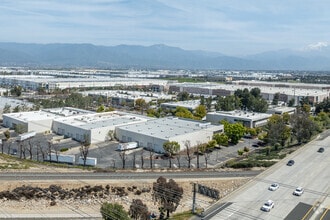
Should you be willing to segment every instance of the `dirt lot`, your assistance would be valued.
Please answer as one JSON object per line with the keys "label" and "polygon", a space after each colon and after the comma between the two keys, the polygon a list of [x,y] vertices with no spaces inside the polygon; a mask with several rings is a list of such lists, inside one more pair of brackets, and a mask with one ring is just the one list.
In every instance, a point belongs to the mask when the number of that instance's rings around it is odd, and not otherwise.
{"label": "dirt lot", "polygon": [[[15,188],[24,186],[39,187],[43,190],[52,185],[60,186],[63,191],[68,192],[73,189],[76,191],[87,186],[91,187],[100,185],[105,189],[107,184],[111,187],[108,193],[98,193],[90,194],[86,197],[74,196],[69,196],[63,199],[56,197],[56,199],[51,199],[52,194],[45,198],[34,198],[28,199],[23,196],[16,200],[9,199],[5,197],[0,200],[1,204],[0,209],[0,217],[27,216],[55,216],[59,217],[76,216],[89,216],[93,218],[100,217],[100,206],[104,201],[121,203],[128,211],[128,209],[133,199],[141,199],[147,206],[150,212],[158,213],[158,207],[152,200],[152,184],[159,177],[155,177],[154,181],[114,180],[103,180],[88,181],[84,180],[66,181],[37,181],[0,181],[0,192],[10,191],[11,193]],[[219,191],[221,197],[225,196],[247,182],[249,178],[225,178],[223,179],[208,179],[203,181],[190,179],[189,181],[174,180],[184,189],[184,194],[181,203],[176,212],[181,212],[192,209],[192,182],[201,184]],[[46,166],[35,166],[28,169],[19,170],[22,172],[30,171],[42,172],[55,171],[57,172],[66,171],[73,172],[82,170],[48,167]],[[212,200],[214,199],[198,194],[196,199],[198,208],[206,208],[216,201]],[[123,188],[126,195],[120,196],[112,189]],[[17,169],[13,170],[7,169],[0,172],[17,172]],[[4,164],[9,161],[4,160],[0,160],[0,164]],[[136,191],[147,191],[140,194]]]}

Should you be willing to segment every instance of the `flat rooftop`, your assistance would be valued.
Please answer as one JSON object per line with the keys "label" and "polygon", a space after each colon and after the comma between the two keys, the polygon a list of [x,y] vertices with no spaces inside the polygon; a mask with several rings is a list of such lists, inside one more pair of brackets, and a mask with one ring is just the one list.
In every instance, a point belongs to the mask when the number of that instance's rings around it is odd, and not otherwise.
{"label": "flat rooftop", "polygon": [[141,122],[143,122],[151,119],[151,118],[144,116],[142,116],[131,114],[116,112],[108,112],[104,113],[99,113],[88,115],[77,116],[73,117],[63,118],[56,119],[55,121],[72,126],[78,127],[83,129],[90,130],[98,128],[116,126]]}
{"label": "flat rooftop", "polygon": [[89,114],[94,113],[94,112],[77,109],[68,107],[63,108],[45,109],[37,111],[24,112],[12,113],[4,114],[10,117],[12,117],[18,120],[25,122],[43,120],[50,119],[54,119],[72,116],[74,115],[78,115]]}
{"label": "flat rooftop", "polygon": [[296,88],[274,87],[262,86],[244,85],[226,84],[204,83],[174,83],[170,85],[172,85],[182,87],[191,87],[208,89],[213,90],[217,89],[230,91],[234,92],[238,89],[242,89],[246,88],[250,90],[257,87],[261,90],[261,93],[273,94],[277,93],[290,95],[295,96],[315,96],[324,95],[328,96],[329,94],[328,92],[320,89],[316,89]]}
{"label": "flat rooftop", "polygon": [[171,102],[162,103],[161,105],[175,107],[179,106],[184,107],[190,109],[194,109],[200,105],[200,100],[189,100],[187,101]]}
{"label": "flat rooftop", "polygon": [[193,132],[206,130],[210,131],[211,130],[213,131],[221,128],[222,125],[218,126],[212,125],[209,123],[204,123],[200,121],[194,121],[177,118],[171,117],[167,118],[163,118],[151,120],[141,123],[123,126],[119,128],[124,130],[138,133],[142,135],[151,136],[155,138],[163,139],[167,139],[173,137],[182,135]]}
{"label": "flat rooftop", "polygon": [[263,113],[250,112],[246,111],[235,110],[233,111],[224,111],[210,112],[206,114],[209,115],[213,115],[226,116],[234,118],[245,119],[245,120],[248,119],[255,121],[262,120],[266,119],[272,116],[271,114]]}

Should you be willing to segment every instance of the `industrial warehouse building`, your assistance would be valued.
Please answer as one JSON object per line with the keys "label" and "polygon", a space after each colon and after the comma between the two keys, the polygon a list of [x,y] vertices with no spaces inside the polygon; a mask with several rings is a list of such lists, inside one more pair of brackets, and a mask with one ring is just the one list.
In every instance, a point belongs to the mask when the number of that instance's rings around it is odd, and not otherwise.
{"label": "industrial warehouse building", "polygon": [[92,144],[103,142],[110,139],[109,132],[118,140],[122,142],[127,142],[136,141],[139,147],[143,147],[160,153],[164,152],[163,143],[167,141],[176,141],[180,144],[181,150],[184,150],[186,142],[190,141],[190,147],[209,142],[215,133],[223,132],[223,125],[212,125],[206,122],[183,119],[173,117],[157,119],[140,115],[136,115],[128,113],[116,112],[97,113],[73,108],[58,108],[54,109],[47,109],[39,111],[3,114],[3,123],[5,127],[14,128],[18,125],[23,126],[25,132],[34,131],[38,133],[52,131],[58,134],[81,142],[86,141]]}
{"label": "industrial warehouse building", "polygon": [[114,135],[116,127],[122,125],[127,125],[144,122],[153,118],[138,115],[128,114],[126,113],[114,111],[115,112],[97,113],[85,115],[54,119],[52,130],[56,133],[76,140],[82,142],[86,141],[92,144],[106,141],[111,139],[109,132]]}
{"label": "industrial warehouse building", "polygon": [[262,98],[270,102],[274,99],[275,94],[279,93],[279,101],[287,103],[291,100],[294,100],[294,105],[297,105],[302,98],[307,97],[310,102],[315,104],[321,102],[326,98],[330,96],[330,89],[326,86],[312,86],[310,87],[305,84],[301,85],[302,84],[284,84],[284,86],[279,86],[273,87],[271,83],[261,83],[259,84],[255,82],[252,86],[251,83],[253,82],[237,84],[233,83],[234,84],[227,84],[205,83],[174,83],[170,84],[169,88],[169,92],[188,92],[189,94],[209,96],[224,96],[233,95],[238,88],[242,90],[246,88],[250,90],[253,88],[257,87],[260,89]]}
{"label": "industrial warehouse building", "polygon": [[143,147],[160,153],[164,153],[163,144],[168,141],[175,141],[179,143],[181,151],[185,149],[185,144],[189,141],[191,147],[199,144],[206,143],[211,140],[214,134],[223,132],[223,125],[212,125],[209,123],[204,122],[178,118],[174,117],[170,117],[166,118],[163,118],[151,120],[141,123],[116,127],[116,138],[123,142],[129,142],[134,141],[138,143],[139,147]]}
{"label": "industrial warehouse building", "polygon": [[200,105],[200,100],[189,100],[185,101],[171,102],[161,103],[160,107],[163,109],[170,110],[176,110],[177,107],[183,107],[187,109],[192,112]]}
{"label": "industrial warehouse building", "polygon": [[75,115],[82,115],[94,113],[94,112],[73,108],[67,107],[62,108],[44,109],[39,111],[23,112],[3,114],[3,125],[8,128],[15,129],[15,127],[19,125],[24,132],[34,131],[38,133],[45,132],[49,132],[52,130],[53,120],[58,118],[62,118],[69,117]]}
{"label": "industrial warehouse building", "polygon": [[219,124],[221,120],[225,120],[231,123],[241,122],[244,126],[249,128],[253,128],[265,125],[270,117],[272,116],[272,114],[260,113],[250,112],[238,110],[233,110],[235,111],[223,111],[211,112],[207,113],[206,117],[206,121],[210,122],[213,124]]}
{"label": "industrial warehouse building", "polygon": [[64,78],[48,76],[32,75],[4,75],[0,77],[0,85],[9,86],[19,85],[23,88],[33,90],[35,91],[41,88],[51,91],[57,89],[85,88],[108,87],[121,87],[134,86],[149,87],[153,91],[159,92],[167,89],[168,82],[166,80],[162,80],[148,79],[148,80],[136,78],[125,78],[97,77],[65,77]]}
{"label": "industrial warehouse building", "polygon": [[87,90],[89,91],[78,92],[84,96],[101,97],[108,101],[106,102],[114,106],[120,105],[135,106],[136,102],[136,100],[140,99],[144,99],[146,103],[157,103],[157,100],[161,99],[164,100],[171,100],[176,96],[172,95],[168,95],[163,93],[157,92],[146,92],[136,91],[116,90]]}

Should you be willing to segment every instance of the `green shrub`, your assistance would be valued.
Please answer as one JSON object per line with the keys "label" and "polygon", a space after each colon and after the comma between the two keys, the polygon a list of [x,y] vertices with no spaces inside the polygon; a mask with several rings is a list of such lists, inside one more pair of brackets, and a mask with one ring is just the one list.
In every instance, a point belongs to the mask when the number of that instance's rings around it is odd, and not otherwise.
{"label": "green shrub", "polygon": [[62,148],[61,147],[60,152],[63,152],[68,151],[68,148]]}

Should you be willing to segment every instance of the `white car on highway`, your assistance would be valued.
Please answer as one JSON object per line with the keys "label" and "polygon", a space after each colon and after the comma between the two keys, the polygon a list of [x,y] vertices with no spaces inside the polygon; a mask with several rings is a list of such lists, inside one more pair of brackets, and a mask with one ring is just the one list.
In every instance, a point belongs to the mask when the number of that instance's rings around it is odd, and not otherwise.
{"label": "white car on highway", "polygon": [[268,189],[271,191],[275,191],[279,188],[279,184],[277,183],[272,183],[269,187]]}
{"label": "white car on highway", "polygon": [[265,203],[264,204],[261,208],[262,212],[263,211],[269,212],[273,207],[274,209],[274,202],[271,200],[269,200]]}
{"label": "white car on highway", "polygon": [[302,187],[297,187],[293,193],[293,195],[300,196],[303,194],[304,190]]}

